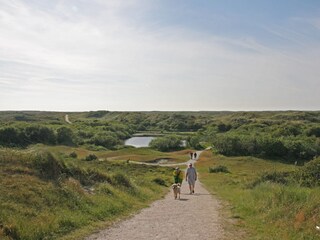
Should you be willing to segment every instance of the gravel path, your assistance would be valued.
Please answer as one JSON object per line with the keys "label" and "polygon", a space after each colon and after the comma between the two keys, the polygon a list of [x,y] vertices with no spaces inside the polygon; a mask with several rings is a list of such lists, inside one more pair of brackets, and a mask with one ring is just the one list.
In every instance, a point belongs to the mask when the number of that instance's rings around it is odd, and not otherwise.
{"label": "gravel path", "polygon": [[112,227],[90,236],[86,240],[130,240],[137,239],[135,240],[149,239],[174,240],[178,239],[189,240],[207,240],[224,239],[224,233],[221,224],[221,220],[218,212],[220,207],[219,203],[207,190],[202,187],[201,183],[197,181],[194,195],[189,195],[188,183],[184,181],[182,185],[182,192],[180,200],[174,200],[172,191],[166,195],[164,199],[156,201],[148,208],[144,209],[139,213],[128,220],[117,223]]}
{"label": "gravel path", "polygon": [[69,119],[69,117],[67,113],[65,116],[65,121],[70,124],[72,124],[72,123]]}

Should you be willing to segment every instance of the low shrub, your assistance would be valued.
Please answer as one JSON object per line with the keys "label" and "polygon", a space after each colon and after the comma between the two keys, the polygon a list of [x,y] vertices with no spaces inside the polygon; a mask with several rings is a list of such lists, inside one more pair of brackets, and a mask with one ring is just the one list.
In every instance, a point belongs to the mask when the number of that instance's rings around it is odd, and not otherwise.
{"label": "low shrub", "polygon": [[230,172],[226,166],[220,165],[216,167],[209,167],[209,173],[217,173],[221,172],[226,173],[230,173]]}
{"label": "low shrub", "polygon": [[166,181],[160,178],[156,178],[152,180],[153,182],[159,185],[163,186],[167,186],[166,182],[164,182]]}
{"label": "low shrub", "polygon": [[133,188],[133,186],[129,179],[122,174],[118,173],[119,174],[114,175],[112,179],[112,183],[114,183],[116,185],[122,186],[128,188]]}
{"label": "low shrub", "polygon": [[260,177],[250,184],[249,183],[249,187],[254,187],[262,183],[267,182],[275,183],[280,184],[286,185],[290,182],[290,178],[292,180],[291,175],[293,173],[287,172],[279,172],[273,171],[275,172],[267,172],[263,173]]}
{"label": "low shrub", "polygon": [[77,158],[77,153],[75,152],[73,152],[69,154],[69,157],[73,158]]}
{"label": "low shrub", "polygon": [[318,157],[307,163],[295,174],[296,181],[297,180],[301,186],[309,187],[313,187],[320,186],[320,157]]}
{"label": "low shrub", "polygon": [[106,195],[111,195],[115,194],[113,192],[107,184],[100,184],[96,190],[98,193]]}
{"label": "low shrub", "polygon": [[33,163],[34,167],[38,172],[40,176],[41,177],[47,179],[58,180],[58,179],[62,173],[65,166],[50,153],[48,152],[40,154],[34,159]]}
{"label": "low shrub", "polygon": [[65,174],[67,177],[71,177],[79,181],[81,184],[86,186],[93,185],[98,182],[102,183],[104,182],[111,183],[112,181],[110,177],[104,173],[99,171],[95,169],[89,169],[83,168],[76,166],[72,166],[72,165],[65,169]]}
{"label": "low shrub", "polygon": [[168,135],[170,136],[161,137],[154,139],[150,142],[150,147],[157,150],[165,152],[178,150],[183,148],[182,145],[182,140],[180,137],[173,135]]}
{"label": "low shrub", "polygon": [[17,226],[11,225],[4,225],[4,227],[1,223],[0,226],[0,236],[1,238],[1,233],[2,231],[3,235],[8,237],[8,239],[21,239],[20,235],[17,228],[15,227]]}
{"label": "low shrub", "polygon": [[76,141],[75,139],[75,135],[71,129],[67,127],[62,127],[58,129],[57,130],[57,142],[60,144],[70,146],[74,146]]}
{"label": "low shrub", "polygon": [[89,144],[85,146],[86,149],[92,151],[105,151],[108,149],[102,146],[98,146],[93,144]]}
{"label": "low shrub", "polygon": [[269,172],[265,173],[251,184],[252,185],[249,186],[254,187],[264,182],[270,182],[285,185],[291,184],[290,183],[299,185],[303,187],[308,187],[310,188],[320,186],[320,157],[318,157],[308,163],[297,171],[291,172]]}
{"label": "low shrub", "polygon": [[94,154],[88,154],[90,155],[86,156],[85,160],[88,161],[92,161],[98,159],[98,157]]}

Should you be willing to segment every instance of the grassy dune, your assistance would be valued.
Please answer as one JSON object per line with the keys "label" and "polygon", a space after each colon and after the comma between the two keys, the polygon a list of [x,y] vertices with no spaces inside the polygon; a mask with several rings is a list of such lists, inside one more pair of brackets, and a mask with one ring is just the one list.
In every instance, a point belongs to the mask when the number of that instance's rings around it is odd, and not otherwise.
{"label": "grassy dune", "polygon": [[[276,240],[281,239],[285,240],[304,239],[312,240],[320,238],[320,232],[315,229],[315,226],[320,223],[320,187],[311,188],[301,187],[294,184],[290,184],[286,185],[273,183],[267,181],[256,184],[252,184],[265,172],[289,172],[298,169],[298,167],[251,157],[225,157],[218,155],[213,155],[209,150],[202,154],[197,167],[201,174],[201,180],[211,192],[217,193],[220,198],[230,203],[232,215],[231,218],[237,219],[240,229],[248,231],[248,233],[245,239],[263,239],[268,240],[272,239]],[[221,172],[217,173],[209,173],[209,167],[214,168],[220,165],[225,166],[230,173]]]}
{"label": "grassy dune", "polygon": [[91,151],[85,148],[62,146],[46,146],[42,144],[38,144],[31,147],[26,150],[28,152],[36,152],[46,150],[54,153],[63,157],[67,157],[71,152],[75,152],[80,159],[85,157],[90,154],[95,154],[98,158],[102,160],[113,161],[125,161],[129,160],[132,161],[151,162],[158,159],[168,159],[168,162],[173,163],[186,162],[189,158],[189,154],[190,150],[184,150],[172,152],[162,152],[158,151],[148,148],[133,148],[129,147],[114,151],[110,150],[98,151]]}
{"label": "grassy dune", "polygon": [[[166,192],[171,181],[171,170],[166,168],[129,164],[125,162],[103,161],[96,160],[88,161],[68,157],[65,153],[54,151],[40,153],[34,149],[29,149],[25,151],[17,150],[1,149],[0,155],[0,239],[24,239],[28,240],[43,239],[78,239],[96,229],[107,225],[119,218],[126,216],[135,211],[146,206],[152,201],[163,196]],[[70,152],[71,148],[65,151]]]}

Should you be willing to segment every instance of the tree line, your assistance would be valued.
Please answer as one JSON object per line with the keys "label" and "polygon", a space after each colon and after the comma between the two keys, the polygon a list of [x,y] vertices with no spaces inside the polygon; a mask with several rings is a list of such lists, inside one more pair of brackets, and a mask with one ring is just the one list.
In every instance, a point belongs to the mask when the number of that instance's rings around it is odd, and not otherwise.
{"label": "tree line", "polygon": [[306,161],[310,160],[320,155],[320,122],[317,118],[320,114],[308,115],[304,119],[301,114],[295,115],[288,113],[280,116],[273,115],[260,119],[255,116],[240,115],[213,122],[197,133],[197,138],[201,141],[205,141],[211,144],[218,153],[229,156],[254,156],[266,158],[280,159],[287,162]]}
{"label": "tree line", "polygon": [[[75,113],[73,124],[68,126],[59,117],[62,113],[27,113],[28,121],[23,121],[23,113],[0,113],[0,145],[8,147],[23,147],[36,143],[73,145],[93,145],[111,149],[123,144],[123,140],[131,137],[133,133],[141,131],[163,131],[167,133],[190,132],[188,136],[183,138],[187,140],[187,146],[197,149],[210,145],[220,154],[238,156],[243,155],[282,159],[288,162],[307,161],[320,154],[320,112],[287,111],[283,112],[166,112],[119,112],[98,111],[86,113]],[[169,151],[181,149],[181,138],[171,134],[166,137],[158,138],[151,143],[151,147],[163,151]],[[19,122],[15,119],[19,115]],[[60,119],[58,122],[53,119]]]}
{"label": "tree line", "polygon": [[5,126],[0,127],[0,146],[9,147],[26,147],[32,144],[40,143],[50,145],[66,145],[70,146],[87,145],[92,145],[101,146],[110,149],[122,144],[123,140],[131,136],[134,131],[124,124],[102,122],[86,121],[80,121],[71,126],[61,126],[39,123],[10,124]]}

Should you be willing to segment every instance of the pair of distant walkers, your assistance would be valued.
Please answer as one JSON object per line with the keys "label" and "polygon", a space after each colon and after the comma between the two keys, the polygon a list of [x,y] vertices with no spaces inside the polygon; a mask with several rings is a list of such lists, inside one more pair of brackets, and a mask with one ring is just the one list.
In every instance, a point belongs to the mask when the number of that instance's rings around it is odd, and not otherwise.
{"label": "pair of distant walkers", "polygon": [[190,159],[196,159],[197,157],[197,153],[195,152],[196,153],[190,152]]}
{"label": "pair of distant walkers", "polygon": [[[189,185],[190,194],[192,194],[194,193],[195,183],[196,179],[197,181],[197,174],[196,170],[192,165],[192,163],[189,163],[188,168],[186,172],[185,178]],[[176,184],[180,184],[181,187],[183,179],[184,178],[183,173],[180,169],[179,167],[176,167],[173,173],[174,179],[174,183]]]}

